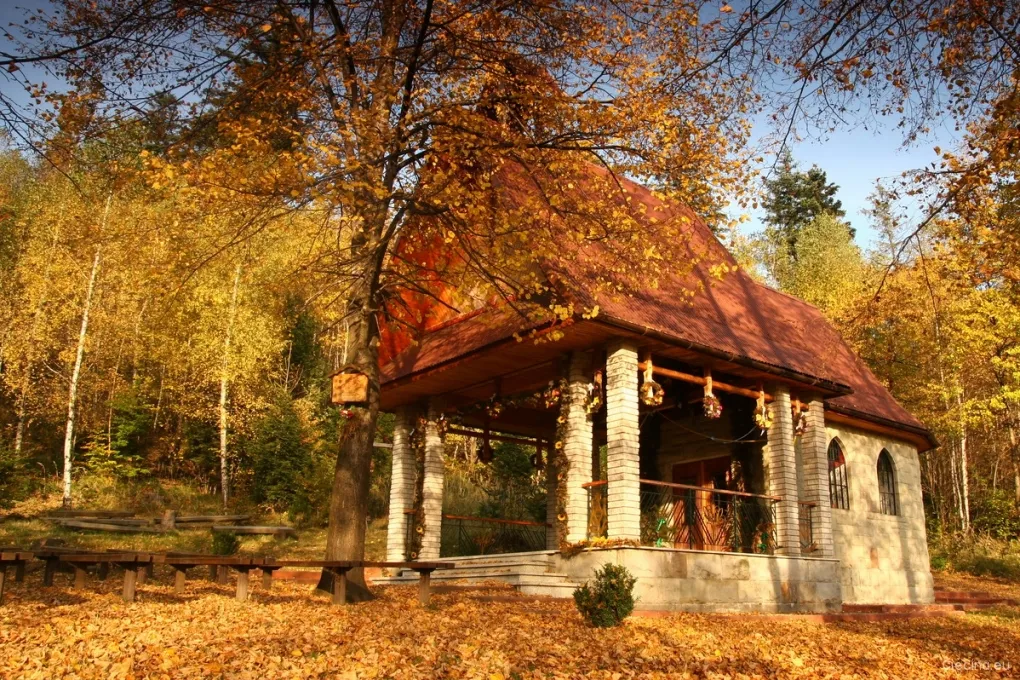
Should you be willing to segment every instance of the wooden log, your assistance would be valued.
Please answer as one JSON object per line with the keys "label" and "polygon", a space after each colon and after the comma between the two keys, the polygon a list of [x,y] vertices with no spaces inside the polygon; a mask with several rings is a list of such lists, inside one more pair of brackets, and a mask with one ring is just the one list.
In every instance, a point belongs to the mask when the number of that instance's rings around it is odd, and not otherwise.
{"label": "wooden log", "polygon": [[138,575],[138,570],[130,566],[125,565],[122,597],[125,602],[132,602],[135,600],[136,588],[136,583]]}
{"label": "wooden log", "polygon": [[241,535],[296,535],[296,531],[294,528],[285,526],[245,526],[220,525],[211,527],[213,532],[222,532],[233,533]]}
{"label": "wooden log", "polygon": [[43,517],[50,518],[56,518],[60,517],[69,518],[117,518],[134,517],[135,511],[100,510],[58,510],[47,514]]}
{"label": "wooden log", "polygon": [[217,581],[218,571],[218,565],[209,565],[209,581]]}
{"label": "wooden log", "polygon": [[186,573],[186,567],[182,566],[175,566],[175,579],[174,590],[175,594],[181,594],[185,591]]}
{"label": "wooden log", "polygon": [[177,514],[175,510],[166,510],[163,514],[161,521],[161,526],[164,531],[172,531],[176,529],[176,522]]}
{"label": "wooden log", "polygon": [[17,562],[15,566],[15,573],[14,582],[20,583],[24,581],[26,565],[26,562],[23,560]]}
{"label": "wooden log", "polygon": [[273,570],[264,568],[261,569],[262,577],[262,587],[267,590],[271,590],[273,581]]}
{"label": "wooden log", "polygon": [[7,563],[0,563],[0,604],[4,603],[3,602],[3,598],[6,579]]}
{"label": "wooden log", "polygon": [[98,565],[97,576],[98,580],[106,582],[109,574],[109,568],[110,566],[108,562],[103,562]]}
{"label": "wooden log", "polygon": [[419,600],[421,604],[428,605],[430,601],[430,597],[431,593],[430,588],[430,583],[431,569],[421,569],[419,572]]}
{"label": "wooden log", "polygon": [[83,589],[86,584],[87,570],[85,566],[76,564],[73,566],[75,574],[73,586],[76,589]]}
{"label": "wooden log", "polygon": [[242,602],[246,600],[248,596],[249,584],[249,568],[238,568],[237,572],[236,600]]}
{"label": "wooden log", "polygon": [[241,522],[249,520],[251,516],[245,515],[196,515],[194,516],[183,515],[176,517],[176,522],[184,524],[193,523],[201,523],[206,522],[213,523],[236,522]]}
{"label": "wooden log", "polygon": [[146,568],[140,567],[136,571],[136,581],[137,585],[144,585],[147,579],[148,572]]}
{"label": "wooden log", "polygon": [[127,533],[159,533],[160,530],[153,526],[149,525],[122,525],[103,522],[84,520],[65,520],[60,522],[61,526],[68,528],[73,528],[97,531]]}
{"label": "wooden log", "polygon": [[53,577],[56,570],[57,564],[56,558],[51,557],[45,559],[45,562],[43,578],[43,587],[49,587],[53,585]]}
{"label": "wooden log", "polygon": [[228,583],[228,569],[224,566],[220,566],[217,571],[217,575],[216,582],[221,585],[224,585]]}

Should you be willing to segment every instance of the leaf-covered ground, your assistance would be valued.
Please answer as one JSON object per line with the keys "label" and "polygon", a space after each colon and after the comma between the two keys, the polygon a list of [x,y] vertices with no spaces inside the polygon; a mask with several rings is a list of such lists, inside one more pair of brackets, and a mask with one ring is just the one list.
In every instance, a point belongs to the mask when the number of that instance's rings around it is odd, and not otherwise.
{"label": "leaf-covered ground", "polygon": [[[338,608],[310,592],[309,585],[281,581],[268,593],[256,582],[251,600],[240,604],[232,598],[233,588],[195,579],[181,597],[172,595],[168,573],[140,588],[138,602],[126,605],[118,598],[119,577],[77,592],[68,588],[70,575],[58,574],[55,587],[42,589],[38,572],[32,572],[23,584],[12,584],[0,609],[0,677],[22,678],[209,677],[250,678],[497,678],[762,677],[902,678],[1012,677],[1020,667],[1020,623],[1013,608],[998,614],[876,623],[826,624],[752,616],[706,616],[679,614],[663,618],[631,618],[619,629],[595,630],[584,625],[568,601],[498,602],[481,600],[478,592],[438,594],[427,609],[416,603],[412,587],[379,588],[376,601]],[[997,662],[1011,666],[999,674],[979,667]]]}

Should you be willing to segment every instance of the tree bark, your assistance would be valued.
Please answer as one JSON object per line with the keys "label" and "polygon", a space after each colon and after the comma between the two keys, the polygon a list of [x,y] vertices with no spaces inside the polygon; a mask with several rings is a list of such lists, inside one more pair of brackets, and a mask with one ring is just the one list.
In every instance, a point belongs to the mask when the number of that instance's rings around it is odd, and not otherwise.
{"label": "tree bark", "polygon": [[223,507],[227,508],[229,502],[230,490],[228,455],[228,411],[227,407],[229,383],[230,354],[233,330],[236,314],[237,299],[242,269],[240,263],[236,269],[232,290],[225,337],[220,384],[219,409],[220,443],[220,481]]}
{"label": "tree bark", "polygon": [[[70,382],[68,402],[68,412],[65,431],[63,458],[63,494],[62,503],[64,508],[70,508],[72,503],[72,458],[76,412],[77,395],[85,349],[92,301],[101,261],[101,245],[96,248],[83,307],[82,318],[78,341],[74,366]],[[110,211],[108,198],[106,212]]]}
{"label": "tree bark", "polygon": [[[352,309],[357,310],[356,321],[349,328],[351,363],[369,377],[368,401],[363,408],[352,409],[353,414],[343,429],[336,462],[331,492],[326,549],[326,560],[364,560],[364,551],[369,493],[372,450],[379,404],[378,344],[379,334],[370,283],[366,281],[360,293],[352,302]],[[362,601],[374,597],[368,589],[362,569],[355,569],[348,573],[347,598],[349,602]],[[332,584],[332,574],[323,570],[317,589],[329,591]]]}

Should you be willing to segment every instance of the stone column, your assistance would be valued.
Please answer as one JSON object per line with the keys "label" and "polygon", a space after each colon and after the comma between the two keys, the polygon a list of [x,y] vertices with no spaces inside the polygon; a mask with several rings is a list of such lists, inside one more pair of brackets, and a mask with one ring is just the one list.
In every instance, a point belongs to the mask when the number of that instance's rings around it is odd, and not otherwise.
{"label": "stone column", "polygon": [[606,375],[608,516],[608,538],[640,540],[639,425],[638,380],[638,350],[632,343],[620,342],[609,346]]}
{"label": "stone column", "polygon": [[834,557],[831,504],[829,486],[828,444],[824,421],[824,402],[820,399],[815,399],[809,402],[809,410],[806,415],[807,429],[802,436],[801,447],[804,464],[804,483],[805,501],[812,502],[816,505],[811,512],[814,543],[817,549],[811,555],[819,557]]}
{"label": "stone column", "polygon": [[397,409],[393,437],[392,461],[387,534],[387,544],[386,557],[387,561],[402,561],[406,559],[406,540],[409,517],[405,512],[412,509],[416,470],[415,457],[410,445],[410,433],[414,426],[414,416],[410,407],[404,406]]}
{"label": "stone column", "polygon": [[441,412],[440,406],[435,399],[430,399],[429,403],[425,439],[423,494],[423,512],[425,523],[425,528],[418,560],[434,560],[440,556],[440,549],[442,518],[442,508],[444,484],[444,445],[439,433],[436,422]]}
{"label": "stone column", "polygon": [[582,485],[591,481],[591,454],[593,434],[592,420],[585,408],[586,389],[590,381],[591,355],[575,352],[570,355],[567,390],[564,396],[566,406],[565,413],[566,418],[563,454],[569,465],[563,482],[566,486],[566,506],[567,520],[566,541],[573,543],[587,538],[587,528],[588,508],[587,491]]}
{"label": "stone column", "polygon": [[548,525],[546,532],[546,548],[549,550],[559,550],[559,541],[556,516],[557,495],[557,484],[555,468],[555,463],[546,451],[546,489],[547,493],[546,514],[546,521]]}
{"label": "stone column", "polygon": [[764,451],[764,460],[769,495],[782,498],[776,507],[776,518],[775,539],[778,554],[793,555],[800,555],[798,489],[796,459],[790,397],[788,389],[782,385],[776,385],[771,389],[775,398],[771,405],[773,418],[773,423],[768,432],[768,441]]}

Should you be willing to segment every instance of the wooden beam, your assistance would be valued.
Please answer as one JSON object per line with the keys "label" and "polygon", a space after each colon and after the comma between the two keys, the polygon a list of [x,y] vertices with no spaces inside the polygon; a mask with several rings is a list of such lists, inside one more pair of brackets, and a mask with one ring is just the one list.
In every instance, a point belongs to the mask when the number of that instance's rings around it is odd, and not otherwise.
{"label": "wooden beam", "polygon": [[[529,439],[490,434],[487,435],[487,439],[497,441],[538,447],[540,443],[538,439]],[[486,433],[458,428],[450,427],[447,431],[448,434],[452,434],[476,438],[486,438]]]}
{"label": "wooden beam", "polygon": [[[681,372],[657,366],[653,365],[653,374],[662,376],[701,386],[705,386],[707,382],[706,377]],[[713,379],[712,384],[714,390],[734,394],[756,400],[759,396],[759,391],[732,385]],[[772,403],[775,397],[765,392],[764,397],[766,403]],[[643,361],[638,364],[639,370],[644,371],[648,363]],[[808,406],[802,405],[801,410],[806,411]]]}

